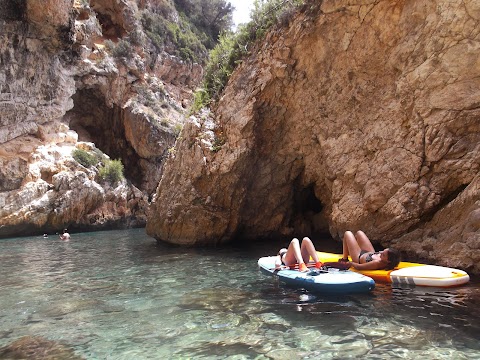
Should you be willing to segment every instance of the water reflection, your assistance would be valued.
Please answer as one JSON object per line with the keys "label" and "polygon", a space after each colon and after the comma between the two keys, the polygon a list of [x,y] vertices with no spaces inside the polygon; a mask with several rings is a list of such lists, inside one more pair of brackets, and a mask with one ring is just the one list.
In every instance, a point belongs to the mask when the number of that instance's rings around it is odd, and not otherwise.
{"label": "water reflection", "polygon": [[[13,239],[0,241],[0,347],[4,349],[19,339],[25,345],[48,346],[53,343],[67,345],[78,356],[88,359],[149,359],[164,358],[175,359],[194,358],[217,359],[315,358],[340,359],[361,356],[371,359],[464,358],[479,358],[479,285],[475,282],[464,287],[452,289],[418,288],[395,288],[378,283],[373,293],[351,296],[321,296],[283,286],[271,278],[260,273],[256,267],[257,258],[275,251],[278,244],[232,249],[187,249],[158,245],[140,230],[98,233],[75,234],[70,242],[66,243],[53,239]],[[72,354],[62,347],[60,354]]]}

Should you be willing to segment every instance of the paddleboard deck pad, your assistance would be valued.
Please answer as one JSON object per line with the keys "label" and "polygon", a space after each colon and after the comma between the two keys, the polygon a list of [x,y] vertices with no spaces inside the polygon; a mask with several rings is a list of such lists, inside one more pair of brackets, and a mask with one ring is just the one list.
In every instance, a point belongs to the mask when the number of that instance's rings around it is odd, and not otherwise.
{"label": "paddleboard deck pad", "polygon": [[263,257],[258,260],[258,265],[261,271],[266,274],[276,276],[282,282],[288,285],[300,288],[304,288],[312,292],[322,294],[342,294],[365,293],[372,291],[375,287],[375,283],[373,279],[369,277],[359,273],[331,268],[326,270],[322,270],[310,267],[308,272],[303,272],[293,269],[275,269],[275,261],[278,256],[270,256],[268,257]]}
{"label": "paddleboard deck pad", "polygon": [[[408,262],[400,262],[398,266],[392,270],[356,270],[350,267],[350,270],[363,274],[379,282],[390,283],[397,285],[421,286],[440,287],[453,287],[462,285],[468,282],[470,278],[466,272],[462,270],[447,267]],[[343,255],[323,252],[317,252],[319,257],[320,261],[325,262],[332,261],[338,261]]]}

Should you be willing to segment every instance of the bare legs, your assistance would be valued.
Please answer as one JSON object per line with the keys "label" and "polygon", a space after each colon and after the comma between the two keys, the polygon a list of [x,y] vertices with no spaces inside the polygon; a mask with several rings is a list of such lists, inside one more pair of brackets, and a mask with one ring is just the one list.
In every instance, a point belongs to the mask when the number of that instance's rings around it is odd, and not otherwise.
{"label": "bare legs", "polygon": [[375,251],[370,241],[363,231],[357,231],[355,235],[350,231],[346,231],[344,235],[343,242],[343,258],[348,259],[349,254],[354,262],[358,262],[361,250],[365,250],[369,252],[373,252]]}
{"label": "bare legs", "polygon": [[298,238],[293,238],[289,245],[288,250],[285,256],[284,261],[287,266],[297,263],[299,264],[304,263],[308,263],[311,256],[315,263],[319,263],[319,259],[314,246],[311,240],[307,237],[302,239],[301,247]]}
{"label": "bare legs", "polygon": [[319,259],[315,248],[312,241],[307,237],[304,237],[302,241],[301,248],[302,259],[306,259],[307,264],[310,260],[310,256],[316,264],[319,262]]}

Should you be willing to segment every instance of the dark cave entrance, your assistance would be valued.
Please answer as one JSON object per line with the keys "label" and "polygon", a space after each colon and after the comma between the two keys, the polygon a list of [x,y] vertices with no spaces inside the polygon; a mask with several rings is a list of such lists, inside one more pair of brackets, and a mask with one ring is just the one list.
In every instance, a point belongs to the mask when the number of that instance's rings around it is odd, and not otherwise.
{"label": "dark cave entrance", "polygon": [[295,236],[307,236],[313,238],[322,238],[326,236],[330,237],[328,223],[324,213],[324,206],[320,200],[316,197],[314,189],[314,184],[311,184],[306,187],[302,187],[294,184],[292,213],[290,226],[294,229]]}
{"label": "dark cave entrance", "polygon": [[[126,35],[126,31],[122,28],[113,22],[112,18],[108,14],[104,14],[98,11],[97,16],[102,28],[102,33],[103,37],[110,40],[117,41]],[[94,8],[96,11],[95,7]]]}
{"label": "dark cave entrance", "polygon": [[92,89],[80,89],[73,96],[74,106],[65,116],[65,120],[69,123],[69,127],[78,133],[79,141],[93,142],[97,148],[106,154],[112,159],[120,159],[124,166],[124,170],[125,177],[137,187],[141,189],[144,175],[141,166],[140,168],[141,159],[126,139],[123,123],[123,110],[117,106],[110,107],[106,104],[103,96],[98,90]]}
{"label": "dark cave entrance", "polygon": [[20,21],[24,20],[26,11],[26,0],[10,0],[8,1],[0,1],[0,19],[10,21]]}

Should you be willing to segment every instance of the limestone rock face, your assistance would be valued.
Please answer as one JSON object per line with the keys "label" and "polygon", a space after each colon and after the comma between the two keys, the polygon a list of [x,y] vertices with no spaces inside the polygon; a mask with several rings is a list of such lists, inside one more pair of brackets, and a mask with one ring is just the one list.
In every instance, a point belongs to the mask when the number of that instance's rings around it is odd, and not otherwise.
{"label": "limestone rock face", "polygon": [[[137,2],[126,0],[62,0],[28,1],[2,0],[0,7],[0,237],[35,234],[59,230],[67,226],[71,231],[103,229],[145,225],[148,199],[154,192],[162,173],[162,165],[169,148],[173,146],[184,119],[182,104],[192,96],[192,89],[200,77],[190,77],[190,89],[179,91],[174,89],[176,85],[156,77],[155,71],[169,73],[163,66],[179,67],[173,57],[168,64],[156,65],[156,59],[150,59],[143,47],[130,45],[132,50],[127,53],[114,56],[112,49],[106,49],[106,41],[110,39],[113,47],[131,33],[140,29]],[[120,159],[125,167],[126,181],[114,187],[100,181],[96,169],[83,167],[72,158],[72,151],[77,148],[103,152],[113,159]]]}
{"label": "limestone rock face", "polygon": [[477,264],[480,259],[480,178],[478,174],[473,181],[453,200],[435,214],[433,218],[425,224],[420,225],[417,229],[407,233],[392,242],[392,246],[401,248],[409,254],[415,254],[423,258],[434,258],[441,259],[444,265],[453,267],[470,268],[473,264]]}
{"label": "limestone rock face", "polygon": [[191,103],[193,99],[191,95],[196,86],[201,82],[203,74],[203,69],[201,65],[197,64],[188,63],[180,61],[175,57],[166,53],[163,53],[157,57],[155,66],[153,70],[156,76],[165,82],[166,87],[170,94],[173,94],[177,99],[181,99],[182,107],[188,107]]}
{"label": "limestone rock face", "polygon": [[[99,185],[97,174],[94,169],[87,169],[74,160],[71,154],[75,146],[71,144],[40,146],[33,155],[22,187],[17,190],[0,192],[0,235],[7,236],[58,231],[67,225],[73,230],[84,230],[90,227],[97,229],[107,228],[145,226],[148,201],[146,195],[133,186],[123,182],[114,188],[107,184]],[[92,149],[93,145],[79,142],[76,146],[85,150]]]}
{"label": "limestone rock face", "polygon": [[103,35],[107,37],[119,37],[135,29],[136,25],[136,21],[135,17],[136,13],[136,2],[124,0],[93,0],[90,1],[92,9],[99,14],[99,21],[103,23],[104,28]]}
{"label": "limestone rock face", "polygon": [[70,39],[69,38],[72,33],[71,28],[73,24],[71,14],[72,16],[73,4],[74,0],[46,0],[41,2],[34,0],[27,0],[25,3],[25,16],[27,20],[35,29],[37,39],[50,39],[44,43],[47,47],[52,48],[62,47],[68,44]]}
{"label": "limestone rock face", "polygon": [[211,120],[206,117],[194,119],[185,127],[162,177],[147,224],[147,232],[159,239],[173,243],[190,244],[226,242],[237,236],[244,238],[306,236],[328,231],[334,238],[340,238],[345,230],[364,230],[372,240],[385,246],[394,245],[404,252],[446,265],[457,265],[474,272],[480,272],[478,253],[480,226],[479,221],[478,176],[480,164],[480,57],[480,1],[406,0],[372,2],[337,0],[311,3],[285,27],[273,29],[233,74]]}

